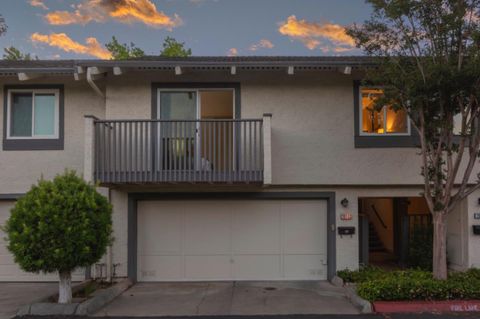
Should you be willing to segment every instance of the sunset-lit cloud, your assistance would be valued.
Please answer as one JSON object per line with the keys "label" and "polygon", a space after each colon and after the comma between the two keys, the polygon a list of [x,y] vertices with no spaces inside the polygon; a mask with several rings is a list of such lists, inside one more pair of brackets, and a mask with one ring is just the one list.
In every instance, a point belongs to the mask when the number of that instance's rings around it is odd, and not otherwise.
{"label": "sunset-lit cloud", "polygon": [[228,51],[227,55],[230,56],[237,56],[238,54],[239,53],[237,48],[230,48]]}
{"label": "sunset-lit cloud", "polygon": [[355,41],[349,36],[346,33],[345,27],[337,24],[329,23],[323,23],[309,22],[305,20],[298,20],[295,15],[292,15],[287,18],[287,21],[280,23],[279,32],[293,40],[300,40],[308,49],[312,50],[318,48],[325,52],[335,52],[339,53],[355,49]]}
{"label": "sunset-lit cloud", "polygon": [[79,54],[83,54],[93,56],[102,59],[111,59],[111,53],[107,50],[98,42],[96,38],[92,37],[87,38],[84,45],[73,40],[67,35],[64,33],[53,33],[48,35],[44,34],[37,33],[33,33],[30,38],[33,42],[38,43],[44,43],[50,45],[48,46],[56,47],[66,52],[73,52]]}
{"label": "sunset-lit cloud", "polygon": [[271,49],[275,46],[274,45],[270,40],[266,39],[261,39],[258,43],[252,44],[249,49],[251,51],[256,51],[263,48],[266,49]]}
{"label": "sunset-lit cloud", "polygon": [[74,5],[74,11],[56,11],[46,14],[45,18],[48,23],[54,25],[85,24],[92,22],[104,22],[109,19],[113,19],[123,23],[127,23],[140,22],[153,27],[164,28],[170,30],[182,24],[181,18],[176,14],[169,16],[163,12],[158,10],[155,4],[150,0],[84,0],[81,4]]}
{"label": "sunset-lit cloud", "polygon": [[32,6],[41,8],[45,10],[48,10],[48,8],[43,1],[44,0],[30,0],[30,5]]}

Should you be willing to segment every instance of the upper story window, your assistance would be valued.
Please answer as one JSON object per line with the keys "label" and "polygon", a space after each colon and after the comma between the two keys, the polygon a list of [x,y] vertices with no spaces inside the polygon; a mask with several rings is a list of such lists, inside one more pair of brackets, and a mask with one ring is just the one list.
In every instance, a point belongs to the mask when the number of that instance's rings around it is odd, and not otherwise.
{"label": "upper story window", "polygon": [[44,150],[63,149],[63,87],[58,85],[39,85],[38,87],[32,86],[17,86],[5,87],[5,102],[4,137],[3,150]]}
{"label": "upper story window", "polygon": [[410,122],[407,113],[403,110],[395,110],[387,105],[384,106],[380,109],[374,107],[374,103],[377,98],[383,94],[382,90],[378,88],[361,87],[360,90],[361,99],[360,124],[360,135],[376,135],[380,136],[385,135],[410,135]]}
{"label": "upper story window", "polygon": [[58,90],[10,90],[8,98],[8,108],[7,115],[8,119],[7,136],[8,139],[37,139],[41,138],[52,139],[58,138],[59,130],[59,94]]}

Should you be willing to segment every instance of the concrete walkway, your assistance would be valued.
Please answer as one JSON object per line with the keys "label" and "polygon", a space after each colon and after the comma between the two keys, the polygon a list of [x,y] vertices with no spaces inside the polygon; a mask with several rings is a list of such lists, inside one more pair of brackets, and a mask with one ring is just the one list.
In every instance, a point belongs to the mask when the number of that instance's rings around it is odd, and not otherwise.
{"label": "concrete walkway", "polygon": [[37,283],[0,283],[0,319],[6,319],[14,316],[20,306],[31,303],[44,298],[58,291],[58,283]]}
{"label": "concrete walkway", "polygon": [[260,315],[303,314],[358,314],[359,312],[344,296],[343,289],[334,286],[327,282],[316,282],[307,281],[303,282],[225,282],[191,283],[139,283],[128,290],[96,314],[96,316],[177,316],[210,315]]}

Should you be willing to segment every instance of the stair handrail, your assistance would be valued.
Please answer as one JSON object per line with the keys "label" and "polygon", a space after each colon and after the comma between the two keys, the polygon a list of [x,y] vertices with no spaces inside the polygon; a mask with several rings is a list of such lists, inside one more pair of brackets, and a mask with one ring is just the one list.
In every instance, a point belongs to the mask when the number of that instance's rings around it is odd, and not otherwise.
{"label": "stair handrail", "polygon": [[375,209],[375,205],[372,204],[371,206],[376,216],[380,222],[384,229],[387,229],[387,227],[385,223],[379,214],[376,208]]}

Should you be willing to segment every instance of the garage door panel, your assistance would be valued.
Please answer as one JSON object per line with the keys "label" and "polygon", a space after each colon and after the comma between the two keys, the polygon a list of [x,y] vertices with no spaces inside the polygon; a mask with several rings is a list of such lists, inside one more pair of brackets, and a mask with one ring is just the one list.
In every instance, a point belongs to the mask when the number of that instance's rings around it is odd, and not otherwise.
{"label": "garage door panel", "polygon": [[140,202],[138,208],[142,213],[138,215],[138,245],[140,253],[145,255],[166,254],[181,254],[181,248],[182,210],[173,202],[167,202],[159,208],[154,202]]}
{"label": "garage door panel", "polygon": [[[140,281],[214,280],[291,280],[326,279],[326,223],[327,207],[325,201],[317,200],[206,200],[192,201],[151,201],[137,209],[138,219],[139,246],[146,245],[148,249],[138,247],[138,277]],[[175,253],[168,254],[168,250],[151,247],[162,245],[160,232],[165,228],[174,233],[168,236],[172,242],[169,247],[175,247]],[[145,230],[152,234],[139,234]],[[164,217],[156,216],[163,213]],[[146,255],[147,250],[152,253]]]}
{"label": "garage door panel", "polygon": [[284,234],[283,239],[284,253],[289,254],[293,253],[298,254],[326,254],[326,231],[327,219],[326,213],[318,213],[321,212],[326,212],[326,203],[321,201],[301,202],[302,203],[293,202],[285,202],[282,206],[282,216],[284,223]]}
{"label": "garage door panel", "polygon": [[7,252],[6,252],[0,255],[0,264],[5,265],[15,265],[14,259],[13,255]]}
{"label": "garage door panel", "polygon": [[181,280],[183,276],[182,265],[182,256],[141,256],[138,261],[138,272],[137,276],[139,281],[156,281]]}
{"label": "garage door panel", "polygon": [[281,255],[235,255],[233,267],[234,271],[234,279],[243,280],[277,280],[282,278],[281,267]]}
{"label": "garage door panel", "polygon": [[322,280],[326,279],[327,273],[326,256],[322,255],[284,255],[284,268],[285,276],[293,280]]}
{"label": "garage door panel", "polygon": [[225,205],[213,205],[209,206],[199,205],[185,213],[185,254],[205,255],[227,254],[231,251],[230,235],[230,231],[231,218],[228,212]]}
{"label": "garage door panel", "polygon": [[231,255],[216,255],[214,256],[185,256],[185,278],[189,278],[193,280],[228,280],[231,276]]}
{"label": "garage door panel", "polygon": [[[0,236],[3,236],[0,239],[0,260],[1,260],[3,256],[11,256],[7,248],[7,243],[4,239],[5,235],[0,231]],[[0,225],[2,225],[1,223]]]}
{"label": "garage door panel", "polygon": [[235,208],[232,227],[233,231],[232,235],[233,251],[234,254],[265,254],[280,253],[280,213],[278,207],[278,203],[272,202],[253,202],[249,203],[243,203]]}

